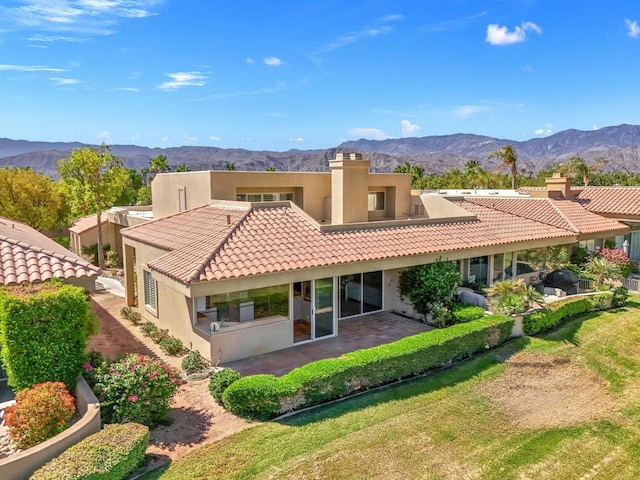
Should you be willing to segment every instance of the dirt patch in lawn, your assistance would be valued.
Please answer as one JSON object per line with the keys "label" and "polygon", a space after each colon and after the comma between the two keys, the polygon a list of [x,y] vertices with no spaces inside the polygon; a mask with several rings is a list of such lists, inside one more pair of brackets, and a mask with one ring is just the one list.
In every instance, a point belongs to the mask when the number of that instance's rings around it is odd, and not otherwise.
{"label": "dirt patch in lawn", "polygon": [[621,407],[619,403],[607,393],[605,382],[579,365],[566,358],[552,358],[542,355],[522,352],[514,355],[505,361],[506,371],[494,380],[482,384],[479,391],[497,404],[509,419],[526,428],[562,427],[604,418]]}

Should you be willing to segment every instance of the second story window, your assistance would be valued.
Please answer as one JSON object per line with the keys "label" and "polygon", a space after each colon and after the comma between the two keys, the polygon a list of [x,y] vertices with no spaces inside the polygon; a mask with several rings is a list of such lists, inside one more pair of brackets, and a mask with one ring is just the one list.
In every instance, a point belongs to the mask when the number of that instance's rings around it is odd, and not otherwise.
{"label": "second story window", "polygon": [[385,192],[368,192],[368,211],[380,211],[385,210]]}
{"label": "second story window", "polygon": [[258,202],[290,201],[293,201],[293,192],[281,192],[279,193],[238,193],[236,196],[236,201]]}

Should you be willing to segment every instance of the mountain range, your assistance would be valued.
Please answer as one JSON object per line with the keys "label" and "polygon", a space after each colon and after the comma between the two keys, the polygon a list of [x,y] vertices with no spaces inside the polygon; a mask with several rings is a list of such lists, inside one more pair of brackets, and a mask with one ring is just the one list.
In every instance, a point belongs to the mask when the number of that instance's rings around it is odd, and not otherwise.
{"label": "mountain range", "polygon": [[[224,169],[227,163],[233,163],[236,170],[263,170],[273,166],[279,171],[328,171],[328,160],[335,158],[335,152],[361,152],[363,157],[372,161],[372,171],[391,172],[397,165],[407,162],[424,167],[426,173],[441,173],[452,167],[463,168],[467,161],[475,159],[487,170],[494,170],[499,160],[488,158],[489,153],[507,144],[512,145],[518,154],[518,166],[520,170],[539,171],[577,155],[590,162],[603,158],[609,159],[605,171],[640,172],[640,126],[623,124],[589,131],[570,129],[542,138],[534,138],[523,142],[471,134],[458,134],[382,140],[359,140],[346,142],[325,150],[291,150],[282,152],[190,146],[167,148],[151,148],[132,145],[110,145],[112,153],[122,158],[126,167],[138,169],[149,166],[149,159],[164,154],[172,168],[183,163],[191,170]],[[73,149],[84,145],[77,142],[49,142],[18,140],[0,138],[0,166],[29,167],[55,178],[57,160],[68,157]]]}

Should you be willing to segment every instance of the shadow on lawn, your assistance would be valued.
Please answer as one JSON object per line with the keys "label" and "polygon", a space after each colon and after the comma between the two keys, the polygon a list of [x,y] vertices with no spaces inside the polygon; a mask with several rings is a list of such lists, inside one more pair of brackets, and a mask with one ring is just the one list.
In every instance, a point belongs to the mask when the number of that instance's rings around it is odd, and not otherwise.
{"label": "shadow on lawn", "polygon": [[429,372],[425,374],[371,390],[363,392],[354,396],[316,407],[276,421],[289,426],[302,426],[324,420],[328,418],[334,418],[360,409],[367,408],[388,402],[408,399],[415,396],[434,392],[445,388],[449,388],[483,374],[493,366],[503,363],[512,356],[527,346],[530,342],[529,337],[518,337],[501,346],[471,358],[463,360],[443,369]]}

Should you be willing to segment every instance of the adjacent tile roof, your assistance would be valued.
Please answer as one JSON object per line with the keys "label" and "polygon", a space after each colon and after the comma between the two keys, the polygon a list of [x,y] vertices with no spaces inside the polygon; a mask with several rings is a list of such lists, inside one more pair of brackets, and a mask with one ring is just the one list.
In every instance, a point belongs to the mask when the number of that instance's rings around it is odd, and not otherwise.
{"label": "adjacent tile roof", "polygon": [[546,198],[504,198],[468,197],[467,201],[506,212],[515,215],[571,231],[577,234],[593,234],[607,232],[613,235],[626,231],[628,227],[616,221],[585,210],[579,202],[568,200],[561,200]]}
{"label": "adjacent tile roof", "polygon": [[[69,231],[73,233],[80,234],[95,228],[97,223],[96,217],[95,213],[75,220],[69,228]],[[101,223],[102,225],[106,224],[108,220],[106,214],[102,215]]]}
{"label": "adjacent tile roof", "polygon": [[123,230],[124,237],[164,249],[168,252],[147,264],[152,269],[184,283],[242,277],[308,268],[420,255],[507,244],[538,239],[575,237],[575,233],[564,228],[542,223],[470,202],[458,199],[457,204],[477,216],[478,220],[449,223],[394,226],[386,227],[382,224],[366,229],[323,232],[292,208],[284,206],[234,209],[217,206],[205,206]]}
{"label": "adjacent tile roof", "polygon": [[627,215],[640,216],[640,187],[626,186],[591,186],[582,188],[577,198],[586,209],[592,212],[608,215],[623,216]]}
{"label": "adjacent tile roof", "polygon": [[75,277],[95,277],[100,273],[99,269],[66,249],[51,239],[25,224],[0,217],[0,285],[11,285],[25,283],[37,283],[54,278],[67,279]]}

